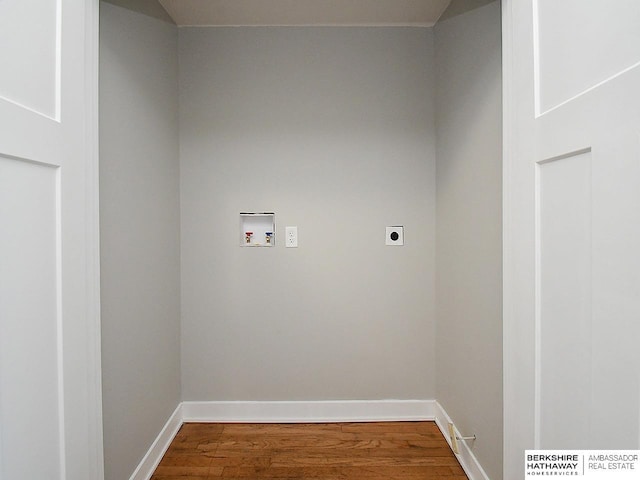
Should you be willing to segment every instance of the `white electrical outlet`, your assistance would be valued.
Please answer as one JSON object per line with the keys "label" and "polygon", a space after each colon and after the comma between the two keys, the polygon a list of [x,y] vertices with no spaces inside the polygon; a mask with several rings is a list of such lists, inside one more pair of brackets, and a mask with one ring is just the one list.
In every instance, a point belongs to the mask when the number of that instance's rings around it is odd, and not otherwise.
{"label": "white electrical outlet", "polygon": [[298,248],[298,233],[297,226],[286,226],[285,229],[285,244],[286,248]]}

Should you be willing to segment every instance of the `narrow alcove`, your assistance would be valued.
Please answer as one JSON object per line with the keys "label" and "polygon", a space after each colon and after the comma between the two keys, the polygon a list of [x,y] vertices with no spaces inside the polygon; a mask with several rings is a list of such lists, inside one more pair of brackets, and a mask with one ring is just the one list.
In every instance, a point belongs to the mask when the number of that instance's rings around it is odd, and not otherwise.
{"label": "narrow alcove", "polygon": [[[255,402],[267,410],[294,401],[292,408],[325,408],[323,402],[368,402],[372,419],[385,407],[391,418],[432,417],[446,410],[460,431],[479,435],[473,451],[491,478],[501,478],[501,103],[500,8],[497,2],[460,13],[453,10],[434,27],[177,27],[156,8],[127,8],[126,2],[101,3],[101,188],[103,369],[106,479],[128,478],[180,404],[183,419],[189,409],[234,408]],[[276,212],[276,244],[270,249],[239,248],[238,212]],[[404,245],[393,249],[384,244],[388,225],[404,226]],[[298,226],[299,248],[286,249],[284,242],[286,226]]]}

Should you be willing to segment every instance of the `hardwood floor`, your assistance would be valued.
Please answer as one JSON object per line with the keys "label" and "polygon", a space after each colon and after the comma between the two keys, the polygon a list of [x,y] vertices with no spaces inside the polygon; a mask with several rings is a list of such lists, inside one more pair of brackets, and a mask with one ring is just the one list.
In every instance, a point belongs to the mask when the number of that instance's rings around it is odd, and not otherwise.
{"label": "hardwood floor", "polygon": [[183,425],[158,467],[151,480],[161,480],[270,479],[354,480],[361,479],[430,480],[434,479],[455,480],[468,480],[460,466],[434,422],[385,422],[379,423],[285,424],[213,424],[195,423]]}

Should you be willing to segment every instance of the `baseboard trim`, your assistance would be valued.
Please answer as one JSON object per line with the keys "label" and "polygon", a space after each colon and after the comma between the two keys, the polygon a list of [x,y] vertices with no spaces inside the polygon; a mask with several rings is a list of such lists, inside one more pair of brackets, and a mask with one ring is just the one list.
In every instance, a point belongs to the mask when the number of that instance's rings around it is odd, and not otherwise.
{"label": "baseboard trim", "polygon": [[183,402],[182,409],[184,422],[296,423],[349,422],[434,420],[435,416],[435,400],[368,400],[366,401],[288,401],[246,402],[223,401],[219,402]]}
{"label": "baseboard trim", "polygon": [[179,404],[170,417],[130,478],[130,480],[149,480],[153,474],[169,446],[178,432],[183,423],[182,416],[182,404]]}
{"label": "baseboard trim", "polygon": [[[471,480],[490,480],[486,473],[465,441],[458,441],[458,448],[460,452],[456,456],[467,476]],[[451,441],[449,436],[448,425],[452,420],[442,406],[435,400],[434,411],[436,424],[451,447]],[[456,434],[461,437],[460,433],[456,430]]]}
{"label": "baseboard trim", "polygon": [[[435,421],[449,445],[448,423],[452,421],[442,406],[435,400],[373,400],[357,401],[348,401],[273,401],[263,402],[207,401],[203,402],[189,401],[179,404],[130,478],[130,480],[149,480],[183,423],[195,422],[244,423],[316,423],[349,422],[402,421]],[[469,480],[490,480],[466,442],[459,442],[460,453],[457,457]]]}

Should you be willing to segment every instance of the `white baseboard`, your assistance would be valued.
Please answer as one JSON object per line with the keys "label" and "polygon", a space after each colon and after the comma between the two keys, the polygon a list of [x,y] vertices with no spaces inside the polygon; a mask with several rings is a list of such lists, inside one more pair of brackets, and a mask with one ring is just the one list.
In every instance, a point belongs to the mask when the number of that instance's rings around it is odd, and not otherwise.
{"label": "white baseboard", "polygon": [[[456,456],[467,476],[471,480],[490,480],[466,442],[464,441],[458,441],[458,448],[460,453]],[[452,420],[440,404],[436,401],[434,406],[435,414],[435,422],[451,447],[451,441],[449,436],[448,425]],[[462,436],[456,429],[455,435]]]}
{"label": "white baseboard", "polygon": [[[149,480],[182,424],[190,422],[251,423],[312,423],[396,421],[435,421],[446,440],[450,443],[447,424],[452,421],[440,404],[434,400],[391,400],[351,401],[273,401],[263,402],[207,401],[203,402],[189,401],[180,403],[165,425],[145,456],[129,480]],[[461,441],[459,445],[460,453],[457,457],[470,480],[490,480],[466,443]]]}
{"label": "white baseboard", "polygon": [[130,480],[149,480],[157,467],[166,451],[183,423],[182,416],[182,404],[179,404],[167,422],[130,478]]}
{"label": "white baseboard", "polygon": [[433,420],[435,416],[435,400],[377,400],[375,401],[307,401],[227,402],[182,402],[183,422],[234,422],[277,423],[311,423],[336,422],[402,421]]}

